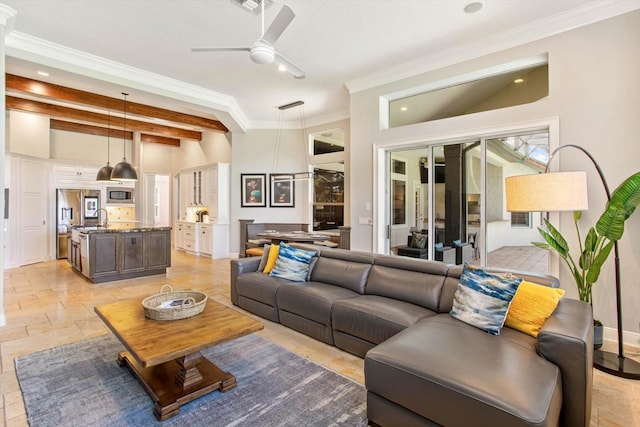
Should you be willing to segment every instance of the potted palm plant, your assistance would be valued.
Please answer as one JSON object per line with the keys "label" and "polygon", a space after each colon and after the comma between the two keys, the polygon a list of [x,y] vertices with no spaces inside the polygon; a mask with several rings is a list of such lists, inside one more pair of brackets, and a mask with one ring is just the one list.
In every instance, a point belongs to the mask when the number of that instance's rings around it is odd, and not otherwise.
{"label": "potted palm plant", "polygon": [[[574,212],[573,216],[579,244],[579,256],[576,262],[571,253],[566,240],[556,228],[545,218],[544,222],[546,229],[538,228],[545,242],[531,242],[536,246],[547,250],[556,252],[569,268],[576,284],[580,300],[592,304],[592,293],[593,285],[597,282],[602,266],[609,256],[614,245],[622,236],[624,232],[624,223],[633,213],[640,202],[640,171],[629,177],[613,191],[604,211],[594,227],[590,228],[583,242],[578,224],[583,212],[578,211]],[[594,321],[594,344],[598,349],[602,344],[602,324],[598,321]]]}

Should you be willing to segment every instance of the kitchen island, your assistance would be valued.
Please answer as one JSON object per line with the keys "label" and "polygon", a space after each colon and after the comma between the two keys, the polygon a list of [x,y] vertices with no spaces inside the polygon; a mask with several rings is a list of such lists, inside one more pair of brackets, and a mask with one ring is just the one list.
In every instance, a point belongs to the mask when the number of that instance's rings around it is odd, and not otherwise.
{"label": "kitchen island", "polygon": [[68,261],[74,269],[95,283],[159,274],[166,274],[166,268],[171,266],[171,227],[137,226],[131,227],[114,224],[107,227],[93,227],[74,226],[71,233]]}

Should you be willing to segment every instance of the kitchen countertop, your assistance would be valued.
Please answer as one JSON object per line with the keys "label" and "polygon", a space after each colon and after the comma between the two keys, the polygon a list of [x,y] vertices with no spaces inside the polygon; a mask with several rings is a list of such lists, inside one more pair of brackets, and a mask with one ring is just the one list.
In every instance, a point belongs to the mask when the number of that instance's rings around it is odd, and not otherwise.
{"label": "kitchen countertop", "polygon": [[73,228],[79,232],[84,234],[99,233],[118,233],[137,232],[141,232],[160,231],[171,230],[171,226],[162,226],[162,227],[146,225],[142,224],[133,226],[134,227],[124,224],[119,224],[111,224],[107,227],[99,226],[74,226]]}

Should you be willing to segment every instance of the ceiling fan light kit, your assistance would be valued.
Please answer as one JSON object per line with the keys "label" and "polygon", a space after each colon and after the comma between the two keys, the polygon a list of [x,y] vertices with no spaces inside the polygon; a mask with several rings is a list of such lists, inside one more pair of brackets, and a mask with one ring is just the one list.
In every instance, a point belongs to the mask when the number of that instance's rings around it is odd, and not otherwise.
{"label": "ceiling fan light kit", "polygon": [[261,41],[257,41],[250,49],[250,57],[253,62],[260,64],[270,64],[274,62],[275,57],[274,50],[272,47]]}
{"label": "ceiling fan light kit", "polygon": [[260,38],[254,42],[251,47],[212,47],[192,48],[191,52],[215,52],[234,51],[249,52],[250,59],[254,62],[260,64],[275,64],[285,69],[297,79],[305,78],[305,72],[300,68],[276,52],[273,46],[278,39],[294,19],[295,15],[292,9],[284,5],[265,33],[264,20],[264,8],[267,1],[273,2],[273,0],[232,0],[244,7],[258,3],[260,4],[262,11],[262,34]]}

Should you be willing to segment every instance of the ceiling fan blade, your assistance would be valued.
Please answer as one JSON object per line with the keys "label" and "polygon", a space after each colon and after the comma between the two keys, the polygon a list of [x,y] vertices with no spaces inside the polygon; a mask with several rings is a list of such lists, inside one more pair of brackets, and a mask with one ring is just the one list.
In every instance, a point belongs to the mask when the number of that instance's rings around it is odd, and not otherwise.
{"label": "ceiling fan blade", "polygon": [[293,20],[295,15],[292,9],[285,5],[280,11],[265,33],[263,35],[261,39],[266,42],[273,46],[277,40]]}
{"label": "ceiling fan blade", "polygon": [[276,52],[274,52],[275,57],[274,61],[277,65],[285,67],[289,73],[291,73],[295,78],[300,79],[304,79],[306,76],[304,72],[297,66]]}
{"label": "ceiling fan blade", "polygon": [[249,52],[251,48],[247,47],[231,47],[227,48],[213,47],[202,47],[200,48],[191,48],[192,53],[193,52],[206,52],[227,51],[238,51]]}

